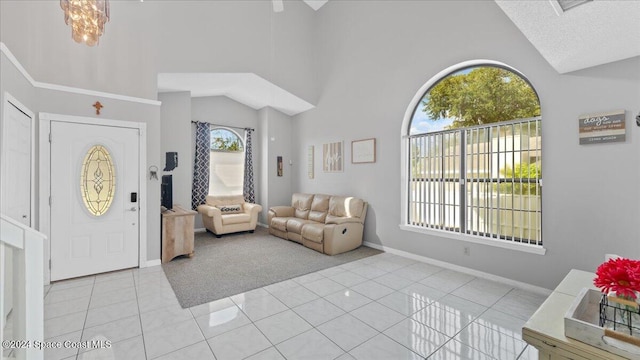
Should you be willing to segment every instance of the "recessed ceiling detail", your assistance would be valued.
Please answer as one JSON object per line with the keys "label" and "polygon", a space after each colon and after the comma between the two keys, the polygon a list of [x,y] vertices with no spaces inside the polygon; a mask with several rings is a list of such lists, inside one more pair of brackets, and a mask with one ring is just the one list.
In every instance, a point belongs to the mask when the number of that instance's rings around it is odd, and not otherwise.
{"label": "recessed ceiling detail", "polygon": [[253,73],[160,73],[158,77],[158,92],[190,91],[192,97],[225,96],[254,109],[258,110],[264,107],[268,106],[290,116],[312,109],[316,106],[277,86],[263,78]]}
{"label": "recessed ceiling detail", "polygon": [[304,2],[314,10],[316,11],[318,10],[328,2],[328,0],[303,0]]}
{"label": "recessed ceiling detail", "polygon": [[[560,73],[565,73],[635,57],[640,55],[640,27],[637,22],[640,17],[640,1],[589,1],[585,6],[573,6],[571,10],[558,15],[559,4],[556,0],[540,1],[495,0],[497,4],[553,68]],[[578,0],[565,0],[572,3]]]}
{"label": "recessed ceiling detail", "polygon": [[587,3],[592,1],[594,0],[549,0],[556,3],[557,3],[561,9],[565,12],[571,9],[576,7]]}

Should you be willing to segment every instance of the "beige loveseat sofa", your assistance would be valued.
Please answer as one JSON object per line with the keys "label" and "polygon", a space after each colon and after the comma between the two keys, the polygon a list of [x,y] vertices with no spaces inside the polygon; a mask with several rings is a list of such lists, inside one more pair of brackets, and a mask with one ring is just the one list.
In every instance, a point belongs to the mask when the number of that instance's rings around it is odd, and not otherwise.
{"label": "beige loveseat sofa", "polygon": [[352,250],[360,246],[363,240],[363,228],[367,210],[367,203],[361,199],[352,197],[326,195],[322,194],[307,194],[295,193],[292,197],[292,206],[278,206],[270,208],[268,214],[269,233],[279,237],[297,242],[317,251],[330,255],[334,255]]}
{"label": "beige loveseat sofa", "polygon": [[219,196],[209,196],[206,197],[206,203],[197,207],[197,211],[202,214],[203,222],[206,228],[218,237],[224,234],[246,231],[254,232],[256,226],[258,215],[262,210],[262,206],[251,203],[245,203],[243,195]]}

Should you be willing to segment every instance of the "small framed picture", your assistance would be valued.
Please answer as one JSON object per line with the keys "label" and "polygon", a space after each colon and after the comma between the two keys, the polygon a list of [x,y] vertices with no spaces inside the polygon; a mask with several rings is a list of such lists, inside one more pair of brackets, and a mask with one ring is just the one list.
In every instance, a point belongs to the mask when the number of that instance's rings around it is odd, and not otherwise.
{"label": "small framed picture", "polygon": [[283,160],[282,156],[277,156],[277,175],[278,177],[282,177],[283,175]]}
{"label": "small framed picture", "polygon": [[375,163],[376,159],[376,138],[371,138],[369,139],[365,139],[352,141],[352,147],[351,151],[353,164],[364,163]]}

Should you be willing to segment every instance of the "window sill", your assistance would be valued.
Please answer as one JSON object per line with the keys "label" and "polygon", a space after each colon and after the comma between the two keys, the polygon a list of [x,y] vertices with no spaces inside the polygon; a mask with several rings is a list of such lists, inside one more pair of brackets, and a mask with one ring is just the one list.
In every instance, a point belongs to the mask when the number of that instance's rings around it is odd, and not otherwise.
{"label": "window sill", "polygon": [[515,243],[508,241],[490,239],[472,235],[454,233],[446,231],[434,229],[430,229],[404,224],[399,225],[401,230],[409,231],[418,233],[447,238],[479,244],[503,248],[523,252],[541,255],[545,255],[546,251],[546,248],[540,246],[517,243]]}

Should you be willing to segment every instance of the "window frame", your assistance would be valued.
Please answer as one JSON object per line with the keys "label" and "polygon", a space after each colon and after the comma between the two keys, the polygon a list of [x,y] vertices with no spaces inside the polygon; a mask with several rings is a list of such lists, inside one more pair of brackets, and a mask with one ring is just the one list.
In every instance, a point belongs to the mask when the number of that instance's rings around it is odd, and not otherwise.
{"label": "window frame", "polygon": [[[406,109],[401,130],[401,194],[400,229],[413,232],[463,241],[519,251],[542,255],[546,253],[545,245],[535,245],[476,235],[413,225],[409,223],[409,218],[411,171],[410,161],[411,157],[411,138],[410,131],[414,113],[427,92],[441,80],[454,73],[472,67],[490,66],[503,68],[516,74],[528,83],[539,98],[534,86],[521,72],[506,64],[491,60],[479,59],[462,62],[449,67],[441,71],[424,84],[416,93]],[[542,220],[539,233],[543,234]],[[543,157],[541,140],[540,153]],[[540,212],[545,205],[541,204]],[[474,128],[470,127],[463,130]]]}
{"label": "window frame", "polygon": [[210,124],[209,129],[211,138],[212,132],[216,130],[224,130],[231,133],[237,137],[239,141],[242,148],[243,149],[238,151],[228,150],[210,149],[211,151],[222,152],[240,152],[244,153],[246,151],[245,146],[245,141],[242,136],[232,129],[227,127]]}
{"label": "window frame", "polygon": [[[229,150],[211,149],[210,145],[210,153],[235,153],[242,154],[242,158],[244,159],[246,150],[246,139],[233,129],[229,127],[211,124],[210,124],[209,128],[210,134],[210,141],[212,138],[212,132],[216,130],[224,130],[236,136],[242,146],[242,150],[238,151]],[[209,165],[210,176],[212,176],[213,169],[211,169],[211,163],[213,158],[213,154],[210,154],[210,158]],[[212,193],[211,188],[211,177],[209,183],[208,195],[215,196],[219,196]],[[243,173],[244,177],[244,165],[245,167],[244,160],[242,161]],[[231,194],[234,195],[242,195],[242,191],[240,194]]]}

